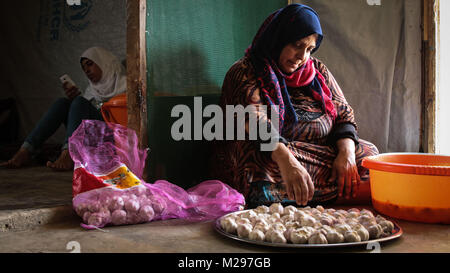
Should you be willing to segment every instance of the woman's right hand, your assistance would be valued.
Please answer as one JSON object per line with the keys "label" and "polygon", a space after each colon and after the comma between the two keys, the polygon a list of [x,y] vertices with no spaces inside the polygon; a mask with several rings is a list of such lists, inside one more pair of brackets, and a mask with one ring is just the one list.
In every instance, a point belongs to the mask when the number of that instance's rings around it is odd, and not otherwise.
{"label": "woman's right hand", "polygon": [[312,200],[314,192],[314,186],[311,178],[307,171],[300,163],[283,143],[278,143],[276,149],[272,153],[272,159],[278,164],[282,178],[282,179],[286,186],[286,190],[289,200],[295,200],[298,205],[306,206],[308,202]]}
{"label": "woman's right hand", "polygon": [[68,100],[73,100],[73,99],[81,94],[81,93],[77,87],[75,86],[70,86],[67,82],[63,84],[63,88],[67,97],[70,99]]}

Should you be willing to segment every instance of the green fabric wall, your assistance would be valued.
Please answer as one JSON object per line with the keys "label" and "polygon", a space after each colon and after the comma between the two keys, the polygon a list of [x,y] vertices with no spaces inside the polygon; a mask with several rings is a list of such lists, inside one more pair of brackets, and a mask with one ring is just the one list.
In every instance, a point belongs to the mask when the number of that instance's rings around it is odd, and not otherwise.
{"label": "green fabric wall", "polygon": [[[286,0],[147,0],[147,32],[146,30],[148,85],[148,129],[150,152],[148,161],[150,173],[150,183],[157,179],[166,179],[185,188],[212,177],[207,177],[207,169],[208,143],[201,141],[174,141],[170,134],[171,125],[178,119],[170,117],[172,107],[178,104],[193,105],[194,96],[203,96],[203,107],[210,103],[218,104],[222,84],[226,73],[233,63],[242,57],[264,19],[271,13],[287,4]],[[177,96],[154,96],[158,93],[169,93]],[[160,170],[158,175],[156,169]]]}

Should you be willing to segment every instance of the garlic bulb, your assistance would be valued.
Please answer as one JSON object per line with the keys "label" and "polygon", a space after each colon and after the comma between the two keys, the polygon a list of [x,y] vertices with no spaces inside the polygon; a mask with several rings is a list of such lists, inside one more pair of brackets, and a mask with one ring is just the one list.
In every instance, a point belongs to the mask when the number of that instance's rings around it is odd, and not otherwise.
{"label": "garlic bulb", "polygon": [[259,206],[255,209],[254,209],[256,213],[261,214],[266,214],[270,212],[270,211],[269,207],[262,205],[260,206]]}
{"label": "garlic bulb", "polygon": [[119,210],[121,209],[113,211],[111,218],[112,224],[117,225],[121,225],[126,223],[127,217],[127,213],[123,210]]}
{"label": "garlic bulb", "polygon": [[128,212],[138,212],[140,207],[140,205],[137,199],[138,198],[131,198],[127,200],[124,203],[125,210]]}
{"label": "garlic bulb", "polygon": [[107,224],[107,218],[102,215],[104,214],[100,213],[92,213],[89,218],[87,222],[89,226],[90,225],[95,226],[99,227],[100,226],[105,226],[103,225]]}
{"label": "garlic bulb", "polygon": [[332,230],[326,234],[327,241],[331,244],[340,243],[344,242],[344,235],[341,234],[334,230]]}
{"label": "garlic bulb", "polygon": [[152,220],[153,220],[155,214],[153,209],[152,206],[146,205],[140,208],[138,215],[140,219],[140,221],[144,222],[148,222]]}
{"label": "garlic bulb", "polygon": [[383,231],[382,227],[378,224],[374,224],[374,225],[369,226],[367,230],[368,230],[369,234],[369,238],[372,239],[376,239],[380,238],[383,233]]}
{"label": "garlic bulb", "polygon": [[273,243],[286,243],[287,241],[283,234],[283,232],[276,230],[271,233],[270,241]]}
{"label": "garlic bulb", "polygon": [[121,210],[123,208],[124,204],[124,200],[119,196],[113,196],[110,201],[109,208],[110,212],[111,211]]}
{"label": "garlic bulb", "polygon": [[237,218],[235,219],[236,223],[236,224],[240,225],[245,224],[252,225],[249,219],[245,218]]}
{"label": "garlic bulb", "polygon": [[294,214],[297,210],[297,208],[291,205],[287,206],[284,209],[283,215],[285,215]]}
{"label": "garlic bulb", "polygon": [[297,244],[303,244],[307,243],[309,238],[308,234],[305,231],[299,230],[298,229],[296,230],[291,231],[290,236],[289,238],[292,243]]}
{"label": "garlic bulb", "polygon": [[328,242],[324,234],[320,232],[316,232],[310,236],[308,240],[308,244],[327,244]]}
{"label": "garlic bulb", "polygon": [[301,225],[304,226],[314,226],[317,222],[313,217],[309,216],[306,216],[301,219]]}
{"label": "garlic bulb", "polygon": [[238,225],[237,224],[233,218],[228,218],[225,220],[224,227],[224,228],[227,233],[236,234]]}
{"label": "garlic bulb", "polygon": [[264,234],[268,231],[270,227],[267,223],[260,222],[256,223],[252,230],[259,230],[263,232]]}
{"label": "garlic bulb", "polygon": [[102,205],[99,201],[92,201],[88,204],[88,208],[91,213],[93,213],[97,212],[101,209]]}
{"label": "garlic bulb", "polygon": [[251,231],[249,235],[249,239],[251,240],[258,241],[264,241],[265,239],[265,233],[262,231],[258,229],[255,229]]}
{"label": "garlic bulb", "polygon": [[393,232],[394,226],[392,222],[387,220],[383,220],[385,221],[380,221],[379,224],[383,229],[384,232],[389,234]]}
{"label": "garlic bulb", "polygon": [[347,231],[351,231],[352,230],[350,226],[346,224],[339,224],[334,227],[337,232],[343,234],[344,236]]}
{"label": "garlic bulb", "polygon": [[345,231],[344,237],[346,242],[361,242],[361,239],[357,232],[353,231],[347,231],[346,233]]}
{"label": "garlic bulb", "polygon": [[324,207],[320,205],[317,205],[316,208],[318,210],[322,213],[326,212],[325,211]]}
{"label": "garlic bulb", "polygon": [[361,241],[365,241],[369,240],[370,236],[368,230],[362,226],[359,227],[359,228],[355,230],[358,234],[360,237]]}
{"label": "garlic bulb", "polygon": [[249,224],[238,224],[237,227],[237,233],[238,237],[243,238],[248,238],[250,233],[252,230],[253,229],[251,225]]}
{"label": "garlic bulb", "polygon": [[275,214],[273,213],[283,214],[284,210],[284,207],[279,203],[273,203],[269,208],[270,213]]}
{"label": "garlic bulb", "polygon": [[299,211],[294,212],[294,220],[299,221],[301,221],[302,218],[306,216],[307,216],[307,214],[301,210],[297,210]]}
{"label": "garlic bulb", "polygon": [[285,215],[281,217],[281,222],[284,223],[289,222],[294,220],[294,214],[285,214]]}
{"label": "garlic bulb", "polygon": [[371,217],[371,218],[375,218],[373,214],[370,210],[364,209],[363,208],[360,212],[361,215],[365,215]]}

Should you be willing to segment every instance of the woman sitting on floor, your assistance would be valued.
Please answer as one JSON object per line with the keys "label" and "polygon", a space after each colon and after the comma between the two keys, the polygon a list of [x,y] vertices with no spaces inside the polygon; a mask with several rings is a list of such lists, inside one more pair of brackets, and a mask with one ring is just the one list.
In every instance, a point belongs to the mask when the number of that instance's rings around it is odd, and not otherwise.
{"label": "woman sitting on floor", "polygon": [[47,161],[47,166],[56,170],[73,170],[73,163],[68,150],[68,139],[77,128],[83,119],[90,119],[103,120],[100,109],[102,103],[119,94],[126,92],[126,73],[125,69],[116,56],[104,48],[98,47],[93,47],[86,50],[81,56],[80,60],[81,66],[89,81],[89,85],[82,95],[77,87],[71,87],[66,84],[62,85],[68,98],[60,98],[55,102],[41,119],[31,133],[30,133],[21,147],[11,160],[2,164],[7,167],[14,168],[25,166],[31,163],[32,157],[47,139],[57,131],[61,124],[64,124],[66,128],[66,135],[59,158],[54,162]]}
{"label": "woman sitting on floor", "polygon": [[[319,60],[310,56],[320,47],[323,37],[319,18],[316,12],[308,6],[297,4],[292,4],[271,14],[262,25],[245,55],[232,66],[226,75],[222,89],[221,106],[224,110],[226,105],[278,105],[280,137],[275,149],[271,152],[262,152],[255,141],[221,141],[214,145],[213,175],[227,183],[245,195],[249,208],[276,202],[303,205],[314,203],[334,203],[361,204],[370,202],[369,171],[360,165],[364,157],[378,154],[378,150],[373,144],[358,138],[355,120],[352,108],[347,102],[338,84],[326,66]],[[269,121],[268,115],[257,113]]]}

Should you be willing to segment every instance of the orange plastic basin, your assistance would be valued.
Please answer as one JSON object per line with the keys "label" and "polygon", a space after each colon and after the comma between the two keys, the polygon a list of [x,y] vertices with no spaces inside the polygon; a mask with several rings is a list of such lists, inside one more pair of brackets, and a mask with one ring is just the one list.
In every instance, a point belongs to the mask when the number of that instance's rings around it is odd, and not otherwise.
{"label": "orange plastic basin", "polygon": [[450,156],[437,155],[433,154],[409,153],[389,153],[365,158],[361,164],[370,170],[370,182],[373,207],[380,213],[393,217],[406,220],[428,223],[437,223],[450,224]]}
{"label": "orange plastic basin", "polygon": [[123,93],[112,98],[107,102],[104,103],[101,108],[101,112],[104,120],[108,122],[110,122],[120,124],[126,127],[127,125],[128,118],[127,111],[127,98],[126,93]]}

